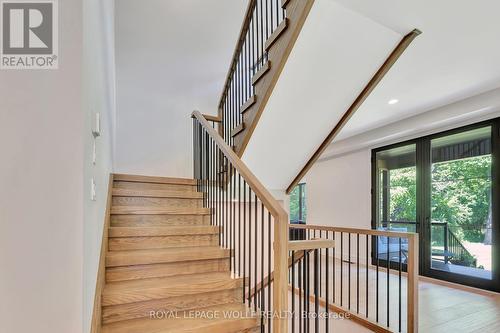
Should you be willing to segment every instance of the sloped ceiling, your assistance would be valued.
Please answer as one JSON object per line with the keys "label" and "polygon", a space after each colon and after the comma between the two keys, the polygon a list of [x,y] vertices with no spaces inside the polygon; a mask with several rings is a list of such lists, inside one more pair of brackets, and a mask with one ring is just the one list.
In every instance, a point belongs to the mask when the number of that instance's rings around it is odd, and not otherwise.
{"label": "sloped ceiling", "polygon": [[[298,172],[401,38],[415,27],[421,29],[424,33],[416,39],[344,128],[336,140],[341,140],[364,132],[495,88],[500,86],[500,20],[496,17],[500,10],[500,2],[494,0],[466,1],[443,0],[439,1],[424,0],[414,1],[384,0],[316,0],[304,27],[243,157],[248,164],[269,188],[284,189]],[[390,99],[398,99],[399,103],[392,105],[387,104]]]}
{"label": "sloped ceiling", "polygon": [[245,152],[243,158],[250,168],[268,188],[283,190],[306,162],[308,157],[321,142],[387,57],[402,37],[401,34],[371,19],[330,0],[316,0],[280,78]]}

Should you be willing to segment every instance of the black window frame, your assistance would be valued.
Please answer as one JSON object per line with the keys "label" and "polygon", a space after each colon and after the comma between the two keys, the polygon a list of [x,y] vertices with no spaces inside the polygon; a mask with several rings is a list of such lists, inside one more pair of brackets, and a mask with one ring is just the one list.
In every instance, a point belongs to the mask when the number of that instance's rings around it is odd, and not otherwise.
{"label": "black window frame", "polygon": [[[455,128],[376,148],[371,150],[371,171],[372,175],[371,194],[371,225],[373,229],[377,229],[377,177],[376,154],[379,152],[411,144],[416,144],[417,190],[417,212],[416,231],[419,235],[419,274],[425,276],[460,284],[493,291],[500,292],[500,117],[498,117],[468,125]],[[492,183],[492,219],[496,230],[493,235],[492,260],[492,280],[487,280],[465,275],[454,275],[447,272],[431,269],[430,264],[426,258],[430,258],[430,250],[428,242],[430,231],[430,179],[431,175],[430,164],[431,141],[437,138],[467,131],[491,125]],[[376,261],[374,249],[372,245],[372,263]],[[379,263],[384,267],[388,264],[379,259]]]}

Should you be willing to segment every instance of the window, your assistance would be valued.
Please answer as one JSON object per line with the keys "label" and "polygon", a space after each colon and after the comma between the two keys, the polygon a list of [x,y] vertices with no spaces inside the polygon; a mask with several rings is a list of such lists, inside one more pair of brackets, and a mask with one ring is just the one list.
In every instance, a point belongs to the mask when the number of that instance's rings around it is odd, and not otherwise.
{"label": "window", "polygon": [[290,195],[290,223],[298,223],[305,224],[306,222],[307,211],[306,204],[306,192],[305,188],[306,184],[305,183],[301,183],[294,188]]}

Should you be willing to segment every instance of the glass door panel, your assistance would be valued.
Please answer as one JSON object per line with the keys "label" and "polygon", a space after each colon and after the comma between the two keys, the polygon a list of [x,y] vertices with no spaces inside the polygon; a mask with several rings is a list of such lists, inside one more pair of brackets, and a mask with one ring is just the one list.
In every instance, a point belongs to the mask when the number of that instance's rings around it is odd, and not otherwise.
{"label": "glass door panel", "polygon": [[447,273],[445,274],[468,276],[474,278],[492,280],[492,251],[493,231],[492,208],[492,159],[491,126],[460,132],[455,134],[438,137],[431,140],[431,160],[430,177],[431,203],[430,236],[428,241],[431,269]]}
{"label": "glass door panel", "polygon": [[[416,157],[416,144],[410,144],[394,148],[377,152],[375,156],[376,194],[376,228],[379,230],[387,230],[411,232],[416,232],[417,222],[416,215],[417,207],[416,192],[417,180]],[[401,251],[399,245],[399,239],[395,238],[379,237],[375,247],[377,259],[384,260],[388,259],[392,262],[399,262],[400,253],[402,250],[404,256],[408,248],[407,244],[403,243]],[[406,258],[402,257],[403,262],[406,262]]]}

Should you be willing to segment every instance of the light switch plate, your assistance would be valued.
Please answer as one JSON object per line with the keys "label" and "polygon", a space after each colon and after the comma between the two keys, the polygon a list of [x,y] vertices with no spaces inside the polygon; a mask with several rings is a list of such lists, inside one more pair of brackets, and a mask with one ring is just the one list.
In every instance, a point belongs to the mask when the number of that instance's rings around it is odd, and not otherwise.
{"label": "light switch plate", "polygon": [[94,178],[92,178],[91,181],[91,187],[90,192],[91,190],[90,196],[91,194],[91,199],[92,201],[96,201],[96,186]]}

